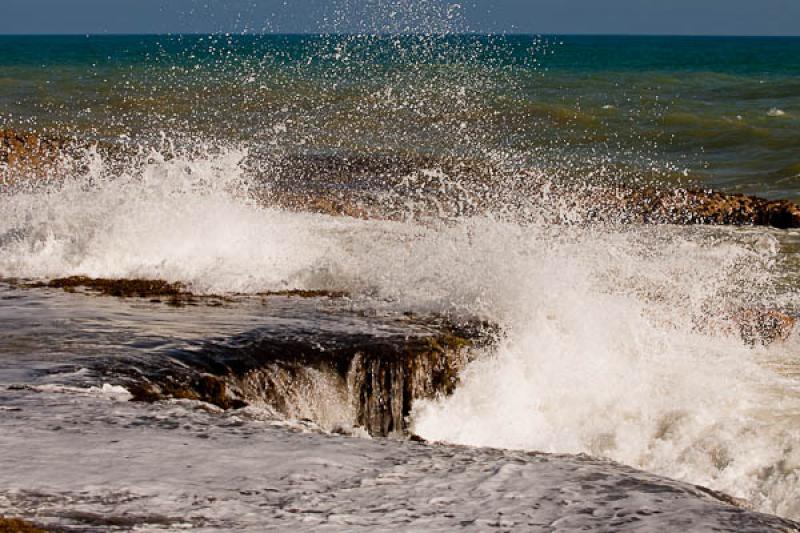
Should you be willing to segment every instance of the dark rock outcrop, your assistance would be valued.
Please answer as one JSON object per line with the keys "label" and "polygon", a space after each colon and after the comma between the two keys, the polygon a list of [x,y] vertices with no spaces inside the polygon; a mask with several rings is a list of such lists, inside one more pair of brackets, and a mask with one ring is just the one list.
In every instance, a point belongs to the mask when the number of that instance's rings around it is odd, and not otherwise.
{"label": "dark rock outcrop", "polygon": [[37,288],[47,287],[52,288],[59,288],[69,292],[73,292],[78,289],[84,289],[109,296],[122,297],[175,297],[190,294],[182,283],[171,283],[161,280],[131,279],[116,279],[94,278],[83,276],[73,276],[71,277],[54,279],[47,282],[37,282],[29,284],[30,287]]}
{"label": "dark rock outcrop", "polygon": [[238,409],[251,404],[266,407],[289,419],[309,419],[332,430],[336,424],[362,427],[374,435],[404,434],[408,415],[415,400],[451,394],[457,385],[459,373],[474,355],[474,348],[489,345],[497,334],[494,325],[472,321],[456,323],[443,317],[391,313],[386,315],[348,309],[344,293],[325,291],[284,291],[245,296],[213,296],[192,294],[185,285],[157,280],[123,280],[72,277],[43,282],[13,282],[16,287],[55,289],[122,298],[138,298],[175,305],[213,305],[220,300],[227,304],[264,305],[263,327],[224,339],[209,339],[196,347],[172,348],[132,360],[120,358],[88,362],[99,374],[121,379],[136,401],[152,402],[169,399],[199,400],[226,409]]}
{"label": "dark rock outcrop", "polygon": [[[240,408],[249,404],[266,406],[289,418],[307,418],[322,425],[343,423],[362,427],[375,436],[402,434],[406,431],[406,419],[415,400],[451,394],[458,383],[458,374],[472,358],[472,348],[489,340],[488,326],[472,325],[459,328],[432,320],[424,325],[407,320],[405,327],[388,336],[376,329],[374,334],[365,333],[298,331],[251,332],[224,343],[210,343],[199,350],[170,353],[171,364],[137,368],[144,371],[126,384],[136,400],[148,402],[174,398],[205,401],[225,409]],[[401,322],[393,321],[396,328]]]}

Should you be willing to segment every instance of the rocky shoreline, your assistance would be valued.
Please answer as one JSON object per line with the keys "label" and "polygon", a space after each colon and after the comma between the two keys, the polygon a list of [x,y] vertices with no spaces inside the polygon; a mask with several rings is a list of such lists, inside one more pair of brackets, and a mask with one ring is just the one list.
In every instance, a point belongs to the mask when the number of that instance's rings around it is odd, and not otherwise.
{"label": "rocky shoreline", "polygon": [[[432,213],[436,216],[471,216],[489,213],[525,220],[533,216],[538,217],[531,221],[558,224],[580,224],[584,223],[767,226],[784,229],[800,227],[800,205],[788,200],[771,200],[751,195],[726,193],[712,190],[635,186],[623,183],[573,183],[551,179],[529,170],[505,170],[477,161],[457,161],[427,157],[405,159],[397,156],[334,156],[305,155],[280,157],[264,165],[271,170],[269,191],[262,195],[264,202],[296,210],[365,218],[401,219],[410,216],[424,218]],[[458,182],[441,181],[443,176],[458,176]],[[383,186],[384,194],[374,195]]]}
{"label": "rocky shoreline", "polygon": [[[477,161],[456,161],[431,157],[405,157],[386,155],[276,155],[254,151],[243,163],[244,168],[264,187],[255,187],[252,193],[263,203],[289,209],[355,217],[395,219],[410,216],[446,216],[477,215],[496,208],[503,213],[519,212],[524,219],[532,203],[537,206],[536,213],[547,222],[562,224],[580,223],[768,226],[781,229],[800,228],[800,205],[788,200],[772,200],[750,195],[725,193],[716,190],[635,186],[622,183],[576,184],[550,180],[529,170],[508,171]],[[134,153],[121,145],[56,138],[0,129],[0,189],[24,182],[59,181],[65,162],[78,163],[88,147],[105,155],[109,161],[118,163]],[[496,182],[506,195],[475,198]],[[460,183],[442,183],[438,175],[459,177]],[[409,177],[414,178],[412,186],[405,185]]]}
{"label": "rocky shoreline", "polygon": [[[247,295],[194,295],[185,285],[158,280],[97,279],[75,276],[43,282],[3,281],[22,289],[57,289],[72,293],[139,300],[171,306],[233,306],[256,298],[273,310],[267,314],[280,316],[281,305],[297,308],[310,316],[330,308],[325,322],[342,320],[342,328],[315,329],[306,326],[256,329],[225,340],[209,340],[197,348],[171,350],[166,356],[140,361],[100,361],[93,370],[123,384],[131,393],[133,401],[152,402],[174,399],[201,401],[226,410],[256,405],[268,408],[285,418],[305,418],[322,425],[335,416],[347,418],[352,427],[361,427],[373,436],[408,436],[408,417],[415,401],[453,394],[461,372],[474,358],[477,350],[490,348],[501,334],[496,325],[472,320],[455,321],[446,317],[405,314],[357,318],[364,325],[354,329],[351,311],[330,304],[349,297],[344,293],[325,291],[286,291]],[[796,318],[774,310],[745,309],[731,316],[698,318],[698,328],[723,328],[749,345],[766,345],[786,340],[795,328]],[[297,408],[307,396],[324,395],[326,405],[299,412]]]}
{"label": "rocky shoreline", "polygon": [[[172,398],[200,400],[225,409],[238,408],[256,402],[267,406],[286,416],[293,416],[290,398],[301,394],[299,387],[308,387],[308,372],[324,378],[353,412],[353,425],[363,426],[372,435],[403,434],[407,429],[405,421],[415,400],[451,393],[474,345],[486,346],[497,327],[487,324],[453,324],[429,316],[414,323],[394,321],[402,333],[390,338],[345,333],[323,336],[307,331],[239,339],[223,346],[208,345],[203,351],[177,353],[140,375],[125,375],[134,399],[149,402]],[[267,188],[250,191],[263,203],[290,209],[364,218],[397,218],[402,207],[371,194],[387,186],[396,186],[403,175],[421,178],[409,187],[409,195],[421,202],[418,211],[477,215],[483,203],[464,201],[486,175],[497,181],[511,180],[510,196],[498,199],[505,205],[532,200],[550,208],[550,222],[569,223],[580,222],[763,225],[779,228],[800,227],[800,207],[791,202],[715,192],[625,187],[591,187],[567,192],[531,173],[509,175],[478,162],[386,157],[283,156],[277,159],[255,155],[243,164],[256,176],[265,169],[277,170]],[[4,280],[20,287],[55,289],[124,298],[138,298],[177,307],[202,305],[221,306],[231,304],[238,295],[196,295],[185,284],[143,279],[94,279],[83,275],[42,281]],[[786,340],[794,329],[796,318],[772,309],[740,309],[729,316],[696,317],[698,329],[717,328],[738,336],[748,345],[765,345]],[[0,168],[13,172],[23,169],[38,170],[61,154],[75,155],[76,141],[52,140],[6,130],[0,132]],[[423,169],[437,167],[447,174],[464,176],[466,186],[454,195],[435,193],[438,182]],[[318,301],[347,297],[342,291],[277,291],[253,296],[263,298],[297,297]],[[255,161],[268,162],[261,170],[254,168]],[[421,336],[414,328],[428,328]],[[424,204],[432,198],[436,206]]]}
{"label": "rocky shoreline", "polygon": [[[172,398],[202,401],[224,409],[238,409],[251,405],[266,407],[288,419],[305,418],[331,431],[347,431],[351,428],[362,428],[375,437],[406,436],[408,417],[415,401],[451,394],[457,386],[459,373],[474,356],[474,349],[486,334],[456,329],[449,324],[424,321],[424,327],[409,321],[383,319],[379,322],[399,328],[395,334],[301,331],[248,332],[222,343],[210,342],[196,350],[172,352],[169,363],[151,367],[140,364],[133,375],[128,367],[104,370],[127,378],[125,386],[132,393],[134,401],[153,402]],[[324,398],[324,404],[314,405],[304,412],[298,411],[298,405],[311,403],[309,394]],[[346,421],[330,426],[333,411]]]}
{"label": "rocky shoreline", "polygon": [[[278,328],[265,327],[222,340],[210,339],[197,348],[172,350],[168,353],[141,361],[113,360],[92,363],[94,371],[124,385],[131,392],[133,400],[150,403],[172,399],[201,401],[226,410],[255,405],[268,408],[284,418],[306,418],[323,426],[331,410],[374,436],[407,436],[407,420],[415,401],[451,394],[457,386],[459,374],[474,357],[476,349],[489,346],[498,334],[496,326],[478,321],[456,321],[440,316],[416,316],[410,313],[370,317],[331,305],[347,294],[328,291],[279,291],[250,295],[194,295],[183,284],[154,280],[116,280],[73,277],[41,282],[3,281],[11,286],[23,289],[56,289],[71,293],[131,299],[177,307],[192,306],[232,306],[257,300],[266,307],[268,317],[280,316],[285,307],[299,307],[310,319],[321,312],[327,328],[288,325]],[[327,395],[326,403],[303,412],[297,411],[297,406],[308,401],[304,397],[316,393]],[[330,326],[340,320],[341,327]]]}
{"label": "rocky shoreline", "polygon": [[[461,371],[475,358],[478,351],[490,348],[500,335],[497,326],[477,320],[395,313],[389,316],[362,316],[344,306],[330,306],[331,302],[349,299],[347,292],[304,290],[274,292],[252,295],[198,295],[184,284],[150,279],[105,279],[76,276],[46,280],[0,280],[21,289],[61,291],[127,299],[175,307],[236,305],[238,298],[259,298],[268,306],[274,304],[327,313],[325,327],[285,324],[255,328],[224,339],[209,338],[190,346],[176,347],[138,359],[110,358],[91,362],[91,371],[124,386],[140,405],[183,400],[203,403],[223,411],[234,411],[253,406],[269,410],[286,419],[305,419],[331,433],[353,433],[359,428],[374,437],[409,437],[408,419],[414,402],[449,395],[456,389]],[[800,227],[800,207],[793,203],[710,191],[674,190],[620,186],[584,188],[578,195],[524,172],[513,176],[494,175],[498,180],[526,177],[524,191],[509,189],[518,196],[520,213],[530,199],[550,207],[548,223],[696,224],[755,225],[785,229]],[[441,164],[432,160],[409,161],[389,158],[289,157],[269,164],[284,169],[275,182],[253,194],[265,205],[351,217],[393,219],[402,217],[402,206],[388,203],[355,185],[385,180],[395,185],[402,174],[425,176],[425,167]],[[0,186],[35,176],[57,165],[60,157],[72,157],[74,144],[6,131],[0,132]],[[766,345],[788,339],[797,319],[773,309],[742,309],[726,317],[698,317],[698,328],[726,327],[748,345]],[[423,184],[417,211],[450,216],[480,214],[484,204],[465,202],[465,196],[435,197],[433,203],[424,203],[434,182]],[[9,531],[36,531],[23,522],[0,519],[0,533],[8,523]],[[448,171],[479,175],[487,169],[455,167]],[[705,492],[717,500],[733,504],[739,503],[717,493]]]}

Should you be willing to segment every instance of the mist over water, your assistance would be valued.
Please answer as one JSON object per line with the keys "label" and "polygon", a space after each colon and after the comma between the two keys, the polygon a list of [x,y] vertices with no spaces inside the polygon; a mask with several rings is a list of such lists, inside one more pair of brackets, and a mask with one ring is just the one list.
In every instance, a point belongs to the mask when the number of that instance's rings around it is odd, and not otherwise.
{"label": "mist over water", "polygon": [[[460,35],[455,4],[433,3],[412,17],[417,2],[392,2],[394,11],[363,14],[365,34],[344,36],[121,38],[58,42],[76,53],[69,61],[57,47],[39,53],[65,71],[80,71],[91,90],[72,85],[68,74],[45,97],[13,99],[8,125],[32,125],[118,146],[122,157],[89,150],[78,163],[27,184],[7,182],[0,198],[0,278],[48,279],[67,276],[163,279],[205,294],[254,294],[270,290],[319,289],[342,291],[373,308],[483,319],[499,325],[499,341],[468,367],[454,396],[417,404],[412,415],[413,431],[431,441],[599,456],[729,493],[762,510],[800,519],[800,391],[797,334],[770,345],[744,343],[735,317],[747,309],[796,311],[793,257],[786,242],[797,236],[765,229],[551,224],[545,212],[569,209],[570,201],[541,192],[549,183],[573,182],[558,193],[579,196],[588,185],[622,181],[668,183],[710,166],[706,183],[727,183],[729,173],[743,173],[728,183],[750,190],[796,194],[790,152],[799,145],[790,125],[796,123],[796,94],[774,90],[787,81],[721,57],[721,72],[706,72],[707,64],[692,64],[698,76],[682,81],[682,55],[658,56],[649,40],[546,39]],[[263,199],[281,179],[280,157],[380,158],[388,155],[413,163],[413,169],[334,183],[345,199],[364,189],[404,216],[363,219],[289,211]],[[570,47],[589,48],[598,56],[591,66],[571,62]],[[419,212],[411,206],[418,199],[434,205],[456,202],[458,210]],[[313,197],[314,175],[305,175],[293,185]],[[714,111],[700,110],[687,91],[712,99]],[[22,59],[11,74],[30,77],[33,60]],[[788,115],[770,117],[766,103],[779,100]],[[795,49],[793,42],[759,43],[767,49]],[[740,146],[760,137],[767,140],[743,155]],[[680,41],[685,49],[719,44]],[[115,61],[94,62],[113,49]],[[698,162],[686,147],[707,153]],[[344,4],[328,22],[350,12]],[[549,69],[547,59],[563,57]]]}

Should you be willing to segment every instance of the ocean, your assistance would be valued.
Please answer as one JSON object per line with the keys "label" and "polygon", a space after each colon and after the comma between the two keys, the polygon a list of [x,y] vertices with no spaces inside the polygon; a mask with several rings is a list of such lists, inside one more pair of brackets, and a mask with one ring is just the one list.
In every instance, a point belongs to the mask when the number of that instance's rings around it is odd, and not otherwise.
{"label": "ocean", "polygon": [[[318,150],[447,152],[483,158],[504,150],[528,159],[524,163],[574,170],[592,158],[595,169],[602,164],[627,167],[631,175],[649,171],[665,179],[686,173],[699,184],[772,197],[798,199],[798,179],[800,38],[517,36],[366,37],[181,35],[177,36],[0,37],[0,115],[9,126],[48,128],[102,138],[137,134],[154,136],[164,127],[220,139],[236,138]],[[293,121],[289,131],[276,133],[287,120]]]}
{"label": "ocean", "polygon": [[795,530],[800,519],[800,336],[793,327],[800,310],[800,229],[734,218],[728,203],[717,214],[685,216],[653,190],[679,199],[708,190],[800,202],[800,38],[419,34],[88,36],[0,36],[0,130],[6,130],[0,167],[0,513],[67,530],[328,530],[352,529],[485,530]]}

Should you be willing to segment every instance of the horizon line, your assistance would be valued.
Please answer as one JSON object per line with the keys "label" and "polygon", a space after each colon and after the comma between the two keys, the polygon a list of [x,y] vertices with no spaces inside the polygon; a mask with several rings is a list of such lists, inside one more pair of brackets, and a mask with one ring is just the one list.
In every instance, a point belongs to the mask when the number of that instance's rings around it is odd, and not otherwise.
{"label": "horizon line", "polygon": [[153,37],[194,36],[218,35],[244,37],[249,36],[310,36],[314,37],[335,36],[480,36],[507,37],[652,37],[693,38],[753,38],[800,39],[800,34],[793,35],[773,34],[723,34],[657,33],[602,33],[588,32],[566,33],[538,32],[472,32],[468,31],[448,33],[426,32],[388,33],[374,32],[376,33],[354,31],[350,32],[242,32],[217,31],[213,32],[98,32],[30,33],[0,33],[0,37]]}

